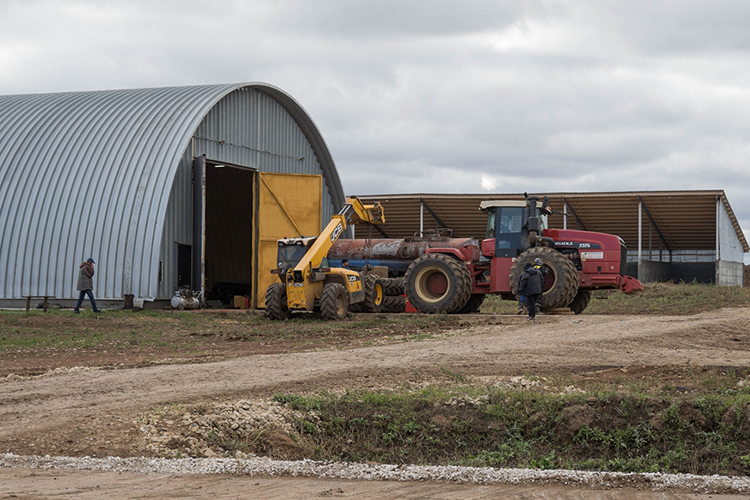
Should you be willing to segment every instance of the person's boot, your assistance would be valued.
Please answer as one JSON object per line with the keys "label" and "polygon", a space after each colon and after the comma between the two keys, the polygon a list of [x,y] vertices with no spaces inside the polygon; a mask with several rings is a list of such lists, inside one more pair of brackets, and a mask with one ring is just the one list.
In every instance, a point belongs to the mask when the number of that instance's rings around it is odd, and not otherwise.
{"label": "person's boot", "polygon": [[524,311],[524,307],[523,306],[519,306],[517,311],[516,314],[519,315],[523,314]]}

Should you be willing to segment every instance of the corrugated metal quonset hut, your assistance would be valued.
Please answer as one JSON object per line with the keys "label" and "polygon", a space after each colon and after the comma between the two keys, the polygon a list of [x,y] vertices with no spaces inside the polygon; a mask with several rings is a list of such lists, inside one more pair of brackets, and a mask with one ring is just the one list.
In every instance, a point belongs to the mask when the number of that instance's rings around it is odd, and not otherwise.
{"label": "corrugated metal quonset hut", "polygon": [[264,291],[274,279],[269,270],[276,267],[276,238],[316,234],[346,200],[332,157],[318,128],[303,107],[284,91],[263,83],[236,84],[25,95],[0,96],[0,214],[0,301],[43,295],[65,300],[75,298],[78,263],[91,256],[98,263],[93,290],[99,299],[122,299],[128,295],[147,300],[170,299],[176,287],[185,285],[226,294],[251,294],[254,304],[262,308]]}

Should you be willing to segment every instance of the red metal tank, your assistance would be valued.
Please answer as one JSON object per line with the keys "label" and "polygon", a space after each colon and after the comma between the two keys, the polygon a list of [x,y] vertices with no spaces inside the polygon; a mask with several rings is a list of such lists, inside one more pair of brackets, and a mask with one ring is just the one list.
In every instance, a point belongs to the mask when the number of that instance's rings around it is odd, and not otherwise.
{"label": "red metal tank", "polygon": [[[450,238],[437,237],[398,239],[372,239],[369,257],[369,264],[373,266],[387,266],[391,275],[403,275],[413,260],[424,254],[428,248],[461,248],[468,245],[479,246],[479,241],[473,238]],[[329,264],[333,267],[340,267],[342,259],[348,259],[350,268],[357,269],[364,267],[367,258],[368,240],[364,239],[339,239],[330,249],[328,255]]]}

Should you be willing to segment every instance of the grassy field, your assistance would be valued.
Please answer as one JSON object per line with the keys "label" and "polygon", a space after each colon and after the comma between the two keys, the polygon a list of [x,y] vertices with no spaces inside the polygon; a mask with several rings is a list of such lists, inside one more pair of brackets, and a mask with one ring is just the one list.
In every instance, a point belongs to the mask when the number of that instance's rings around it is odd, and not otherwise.
{"label": "grassy field", "polygon": [[[210,354],[217,343],[234,342],[234,346],[243,354],[243,346],[253,352],[281,352],[297,350],[344,347],[396,341],[412,341],[426,339],[463,324],[461,315],[354,315],[342,322],[325,322],[307,314],[287,322],[273,322],[254,312],[222,312],[218,311],[182,312],[151,310],[138,311],[110,310],[98,316],[86,310],[80,316],[67,309],[53,309],[46,313],[39,311],[0,311],[0,351],[79,350],[106,350],[110,353],[141,352],[173,352],[178,355],[195,355]],[[647,285],[645,291],[632,295],[625,295],[617,291],[596,291],[585,314],[652,315],[687,315],[728,307],[747,307],[750,303],[750,289],[722,287],[709,285],[656,283]],[[482,313],[515,314],[517,303],[489,296],[480,309]]]}
{"label": "grassy field", "polygon": [[[275,401],[308,413],[296,423],[294,455],[285,458],[508,467],[560,468],[616,471],[750,474],[750,368],[653,367],[643,374],[552,375],[526,374],[522,383],[495,380],[491,383],[438,365],[437,377],[445,380],[430,385],[377,391],[352,390],[342,393],[276,394]],[[439,337],[445,332],[474,325],[508,324],[508,319],[490,313],[514,314],[517,303],[489,297],[482,307],[483,315],[354,315],[341,322],[327,322],[308,316],[278,323],[249,311],[210,311],[192,312],[111,310],[99,315],[88,312],[75,316],[70,310],[0,312],[0,376],[11,374],[35,375],[59,366],[139,366],[166,362],[190,362],[256,354],[344,348],[399,342],[416,342]],[[629,297],[618,292],[598,292],[584,314],[683,315],[750,305],[750,290],[691,284],[650,284],[640,293]],[[261,435],[251,435],[244,441],[215,442],[224,449],[267,454],[272,449]]]}

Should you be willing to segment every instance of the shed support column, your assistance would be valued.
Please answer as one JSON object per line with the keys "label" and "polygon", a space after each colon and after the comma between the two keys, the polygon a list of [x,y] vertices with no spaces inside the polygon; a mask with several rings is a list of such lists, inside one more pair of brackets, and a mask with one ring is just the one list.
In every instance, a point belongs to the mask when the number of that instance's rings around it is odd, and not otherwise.
{"label": "shed support column", "polygon": [[192,274],[191,287],[193,291],[204,291],[205,259],[205,217],[206,159],[204,155],[194,159],[193,182],[193,215]]}
{"label": "shed support column", "polygon": [[638,279],[641,280],[642,278],[641,267],[642,269],[642,202],[643,201],[639,200],[638,211],[638,258],[637,271]]}
{"label": "shed support column", "polygon": [[567,230],[567,203],[564,203],[563,206],[563,229],[566,230]]}
{"label": "shed support column", "polygon": [[423,237],[424,217],[424,204],[421,200],[420,203],[420,237]]}
{"label": "shed support column", "polygon": [[716,286],[721,285],[720,274],[720,263],[721,265],[720,253],[721,249],[720,244],[721,227],[720,226],[721,217],[720,210],[721,203],[717,196],[716,205],[716,239],[715,262],[715,282]]}

